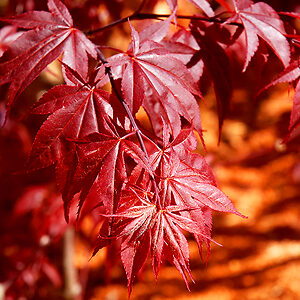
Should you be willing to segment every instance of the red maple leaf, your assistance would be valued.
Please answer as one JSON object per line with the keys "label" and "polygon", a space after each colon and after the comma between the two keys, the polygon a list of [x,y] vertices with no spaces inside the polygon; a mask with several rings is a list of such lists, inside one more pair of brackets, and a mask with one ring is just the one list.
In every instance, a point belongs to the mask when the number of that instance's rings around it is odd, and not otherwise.
{"label": "red maple leaf", "polygon": [[62,61],[78,72],[85,79],[88,69],[88,53],[95,58],[97,57],[95,46],[81,31],[73,27],[73,20],[66,7],[58,0],[48,0],[48,7],[50,12],[40,11],[32,11],[6,19],[1,19],[17,26],[30,30],[23,33],[10,47],[6,52],[6,56],[12,59],[0,65],[0,84],[11,81],[9,95],[8,110],[10,108],[15,99],[46,67],[50,63],[56,59],[63,53]]}
{"label": "red maple leaf", "polygon": [[106,124],[111,116],[112,118],[109,93],[98,88],[98,84],[90,80],[83,80],[80,75],[65,65],[66,73],[70,82],[73,81],[73,85],[62,85],[54,87],[44,94],[32,111],[37,114],[51,114],[42,125],[37,134],[34,141],[31,152],[28,167],[30,169],[42,168],[55,163],[62,150],[61,140],[64,139],[74,140],[85,136],[108,128]]}
{"label": "red maple leaf", "polygon": [[244,26],[246,38],[247,53],[243,71],[245,71],[251,59],[258,47],[259,41],[259,37],[263,39],[273,50],[276,55],[282,62],[284,66],[288,66],[290,59],[290,48],[284,34],[286,34],[283,23],[274,9],[267,4],[262,2],[254,3],[250,0],[234,0],[235,14],[227,20],[227,23],[240,20]]}
{"label": "red maple leaf", "polygon": [[115,214],[105,216],[108,218],[113,218],[114,221],[113,230],[109,236],[100,236],[100,240],[107,238],[121,238],[121,257],[127,276],[129,293],[130,293],[134,279],[145,262],[151,248],[152,262],[155,275],[157,277],[160,265],[163,258],[168,260],[175,265],[182,275],[188,288],[188,281],[186,273],[192,278],[189,266],[189,249],[187,240],[182,231],[186,231],[198,235],[202,235],[206,239],[211,240],[209,236],[202,233],[198,223],[185,216],[179,214],[190,209],[188,208],[175,205],[168,206],[161,208],[154,204],[155,201],[151,197],[152,194],[146,191],[141,194],[132,189],[131,197],[130,208],[128,202],[129,197],[121,198],[120,207]]}
{"label": "red maple leaf", "polygon": [[[171,193],[174,198],[176,204],[181,206],[196,207],[200,207],[205,206],[217,211],[228,212],[242,216],[234,207],[232,203],[223,192],[220,191],[217,187],[211,171],[204,159],[198,154],[193,154],[185,155],[185,159],[180,159],[173,151],[169,158],[168,165],[164,166],[164,176],[166,184],[166,192],[171,199]],[[164,160],[166,163],[167,159]]]}
{"label": "red maple leaf", "polygon": [[142,104],[149,116],[155,131],[161,134],[162,124],[162,117],[174,136],[178,134],[181,128],[181,116],[191,123],[197,131],[201,134],[201,124],[199,108],[195,98],[193,94],[200,95],[198,88],[188,70],[183,62],[169,55],[170,53],[162,44],[149,40],[140,41],[139,35],[133,27],[131,27],[132,37],[132,41],[128,51],[125,53],[114,55],[108,59],[111,68],[115,78],[122,77],[122,89],[125,100],[133,113],[134,115]]}

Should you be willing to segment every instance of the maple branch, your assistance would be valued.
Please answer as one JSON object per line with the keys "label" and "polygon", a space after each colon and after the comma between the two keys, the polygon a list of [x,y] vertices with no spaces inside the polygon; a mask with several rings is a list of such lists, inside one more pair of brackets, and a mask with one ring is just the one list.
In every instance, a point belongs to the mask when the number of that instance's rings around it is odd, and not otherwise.
{"label": "maple branch", "polygon": [[[111,68],[106,66],[108,63],[105,57],[101,51],[97,48],[96,49],[97,53],[101,62],[102,62],[105,67],[105,71],[107,75],[108,74],[112,88],[118,99],[126,112],[128,117],[137,137],[137,138],[142,150],[143,151],[148,162],[150,162],[150,160],[142,137],[142,133],[135,121],[135,120],[127,104],[124,100],[122,96],[120,94],[115,84],[113,76],[111,70]],[[158,189],[152,169],[150,175],[152,181],[154,185],[156,196],[158,196]]]}
{"label": "maple branch", "polygon": [[[85,31],[86,36],[91,36],[111,28],[115,26],[126,22],[129,20],[135,20],[156,19],[166,18],[170,17],[170,14],[165,14],[143,13],[139,13],[140,9],[139,9],[131,15],[118,20],[112,22],[106,25],[96,29],[92,30]],[[177,20],[178,19],[182,19],[197,20],[209,22],[222,24],[222,23],[226,22],[226,19],[222,19],[218,17],[214,16],[215,17],[196,16],[186,15],[176,15]],[[243,25],[242,24],[237,22],[230,22],[225,24],[230,25],[232,25],[240,27]]]}
{"label": "maple branch", "polygon": [[[140,129],[138,127],[130,110],[128,106],[120,94],[115,84],[111,70],[111,68],[105,66],[105,70],[109,77],[112,88],[112,89],[115,93],[118,99],[122,105],[126,112],[133,127],[143,151],[146,155],[146,157],[149,161],[149,159],[144,143],[142,138]],[[98,49],[96,49],[100,60],[105,65],[108,63],[102,52]]]}

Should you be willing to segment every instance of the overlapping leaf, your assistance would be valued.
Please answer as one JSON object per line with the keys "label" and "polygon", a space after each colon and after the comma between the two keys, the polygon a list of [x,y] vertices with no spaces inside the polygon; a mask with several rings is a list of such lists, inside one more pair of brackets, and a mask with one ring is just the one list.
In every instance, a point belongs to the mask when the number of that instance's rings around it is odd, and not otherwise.
{"label": "overlapping leaf", "polygon": [[243,71],[245,71],[251,59],[258,47],[259,41],[259,37],[263,39],[273,50],[274,52],[286,67],[287,67],[290,61],[290,50],[289,45],[285,37],[286,34],[283,23],[274,9],[267,4],[262,2],[254,3],[250,0],[234,0],[235,12],[234,16],[227,21],[228,22],[240,20],[244,26],[246,38],[247,53]]}
{"label": "overlapping leaf", "polygon": [[242,216],[235,208],[232,203],[224,193],[217,188],[211,171],[204,159],[198,154],[192,154],[186,155],[186,159],[182,160],[177,157],[173,152],[168,165],[165,169],[165,176],[167,184],[167,191],[172,194],[175,200],[176,204],[189,207],[201,207],[205,206],[218,211],[233,213],[237,215]]}
{"label": "overlapping leaf", "polygon": [[88,53],[95,58],[97,57],[95,46],[81,31],[73,27],[73,20],[66,7],[58,0],[48,0],[48,7],[50,12],[38,11],[32,11],[4,20],[16,26],[30,30],[23,33],[14,43],[10,45],[10,49],[6,53],[10,60],[0,65],[0,84],[11,81],[8,107],[9,109],[14,100],[45,68],[50,63],[56,59],[63,53],[62,61],[74,69],[85,79],[88,69]]}
{"label": "overlapping leaf", "polygon": [[233,213],[242,216],[235,208],[232,203],[224,193],[217,188],[214,177],[210,168],[202,157],[198,154],[194,154],[186,152],[184,156],[179,157],[173,150],[169,154],[163,155],[160,165],[161,175],[164,179],[160,186],[163,191],[163,201],[169,205],[173,202],[180,207],[186,207],[187,209],[180,212],[181,215],[196,223],[198,227],[198,231],[194,235],[200,251],[202,251],[202,242],[206,244],[209,252],[212,221],[211,216],[211,210]]}
{"label": "overlapping leaf", "polygon": [[181,126],[181,117],[192,123],[195,129],[201,134],[201,123],[198,105],[193,94],[199,95],[199,91],[191,75],[185,65],[179,60],[169,55],[169,51],[159,43],[149,40],[140,41],[139,35],[132,26],[132,42],[127,53],[112,56],[108,61],[115,77],[122,77],[122,87],[124,98],[134,115],[142,104],[148,114],[154,129],[156,133],[161,133],[162,123],[162,117],[174,136],[179,133]]}
{"label": "overlapping leaf", "polygon": [[131,133],[122,137],[115,129],[109,134],[94,134],[86,137],[84,143],[78,146],[78,162],[71,187],[70,186],[64,198],[66,210],[66,214],[74,193],[81,192],[79,210],[91,190],[98,190],[98,202],[103,204],[107,213],[112,214],[115,210],[124,180],[127,178],[126,168],[124,155],[126,154],[132,158],[135,162],[150,172],[149,165],[144,152],[132,141],[125,138],[133,134]]}

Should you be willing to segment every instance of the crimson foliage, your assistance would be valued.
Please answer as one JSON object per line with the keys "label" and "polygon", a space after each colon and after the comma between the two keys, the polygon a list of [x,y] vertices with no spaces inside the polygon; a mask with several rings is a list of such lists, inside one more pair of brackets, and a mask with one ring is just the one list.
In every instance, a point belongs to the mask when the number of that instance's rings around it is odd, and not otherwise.
{"label": "crimson foliage", "polygon": [[[233,86],[230,73],[247,71],[254,55],[267,65],[269,55],[275,54],[284,69],[268,86],[282,82],[294,82],[296,87],[287,140],[300,124],[299,102],[300,96],[299,78],[300,72],[297,51],[300,38],[293,26],[295,19],[300,19],[299,14],[291,12],[278,13],[265,2],[254,2],[250,0],[217,1],[214,5],[221,13],[216,14],[207,0],[189,0],[204,13],[193,16],[182,16],[177,14],[177,1],[166,0],[172,14],[162,15],[141,12],[146,8],[151,11],[154,3],[143,1],[141,6],[130,16],[105,26],[94,18],[86,22],[92,29],[82,28],[84,22],[74,25],[72,14],[78,19],[78,13],[68,1],[47,0],[48,11],[32,10],[10,17],[4,17],[0,20],[11,24],[2,28],[0,32],[0,84],[10,83],[3,128],[10,122],[10,114],[19,104],[17,99],[50,63],[59,58],[65,83],[50,88],[31,109],[31,113],[47,116],[36,134],[26,167],[29,172],[55,164],[57,185],[64,203],[65,218],[68,222],[72,203],[78,204],[77,221],[85,214],[97,214],[97,222],[102,224],[95,248],[94,254],[103,247],[116,242],[119,246],[120,256],[126,272],[130,292],[135,277],[150,256],[156,278],[162,261],[169,261],[179,270],[188,288],[188,277],[192,278],[189,263],[189,248],[184,232],[192,233],[201,251],[203,243],[210,249],[213,210],[241,215],[222,191],[218,189],[213,173],[203,157],[195,152],[198,135],[205,146],[200,115],[197,101],[202,97],[199,82],[206,75],[212,83],[216,95],[220,135],[223,122],[229,110]],[[118,53],[106,58],[102,52],[106,39],[104,31],[127,21],[130,28],[131,41],[126,51],[115,49]],[[41,193],[39,202],[22,210],[39,212],[45,199],[52,199],[52,207],[58,200],[57,196],[46,196],[45,188],[36,188],[23,195],[17,204],[16,215],[30,202],[30,193]],[[58,275],[45,257],[41,254],[41,268],[55,284],[59,284]],[[137,114],[141,109],[145,111],[151,124],[150,130],[137,120]],[[86,1],[81,18],[86,16],[95,2]],[[233,63],[237,48],[242,49],[235,59],[242,60],[243,67],[238,69]],[[191,19],[188,26],[175,25],[182,18]],[[121,12],[107,4],[112,15],[118,17]],[[138,31],[133,24],[134,19],[143,29]],[[111,87],[111,93],[103,88],[108,82]],[[148,19],[156,20],[149,24]]]}

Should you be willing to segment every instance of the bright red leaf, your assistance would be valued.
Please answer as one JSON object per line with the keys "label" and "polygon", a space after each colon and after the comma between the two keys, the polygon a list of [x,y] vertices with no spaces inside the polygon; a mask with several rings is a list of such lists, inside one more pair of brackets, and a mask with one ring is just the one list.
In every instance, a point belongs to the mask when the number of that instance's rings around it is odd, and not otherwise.
{"label": "bright red leaf", "polygon": [[246,58],[243,71],[245,71],[251,59],[258,47],[259,41],[259,37],[263,39],[273,50],[274,52],[286,67],[287,67],[290,61],[290,48],[284,34],[286,34],[283,23],[274,9],[267,4],[263,2],[254,3],[250,0],[234,0],[235,14],[226,22],[241,20],[245,30],[247,51]]}
{"label": "bright red leaf", "polygon": [[198,105],[193,94],[200,95],[197,86],[185,65],[179,60],[171,56],[169,51],[159,43],[149,40],[144,41],[140,43],[139,35],[132,26],[132,41],[128,52],[115,55],[109,58],[109,65],[112,69],[114,76],[117,78],[122,76],[122,89],[125,100],[133,113],[135,114],[141,105],[144,107],[148,114],[154,128],[155,132],[160,132],[162,127],[162,118],[175,136],[179,133],[181,126],[181,116],[191,123],[197,131],[201,134],[201,123]]}
{"label": "bright red leaf", "polygon": [[48,0],[48,7],[50,12],[38,11],[32,11],[3,20],[22,28],[31,29],[25,32],[12,44],[6,54],[11,59],[0,65],[0,84],[11,81],[9,96],[8,109],[10,108],[15,99],[47,66],[50,63],[56,59],[63,53],[62,61],[78,72],[84,79],[87,75],[88,67],[88,54],[95,58],[97,57],[95,46],[81,31],[73,27],[73,20],[66,7],[58,0]]}
{"label": "bright red leaf", "polygon": [[89,85],[82,84],[81,86],[77,85],[73,86],[66,85],[56,86],[43,95],[38,104],[32,112],[40,114],[51,114],[43,124],[37,134],[33,145],[28,166],[29,169],[33,169],[45,167],[55,163],[60,152],[62,139],[76,139],[81,138],[89,134],[96,132],[106,127],[106,121],[111,113],[111,108],[109,104],[109,93]]}

